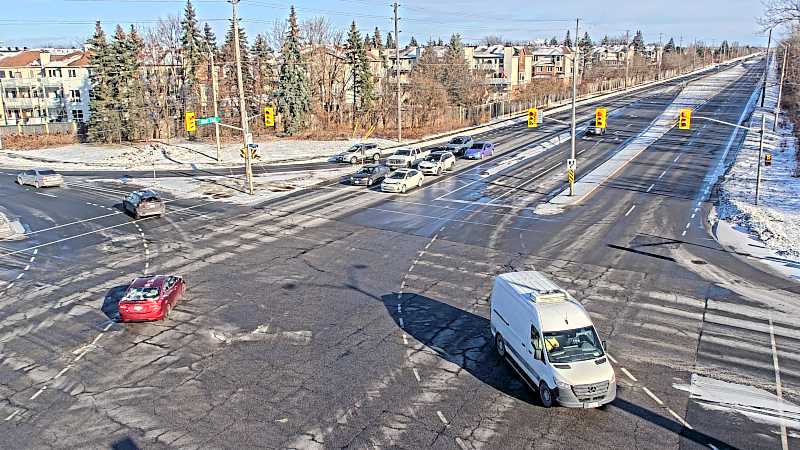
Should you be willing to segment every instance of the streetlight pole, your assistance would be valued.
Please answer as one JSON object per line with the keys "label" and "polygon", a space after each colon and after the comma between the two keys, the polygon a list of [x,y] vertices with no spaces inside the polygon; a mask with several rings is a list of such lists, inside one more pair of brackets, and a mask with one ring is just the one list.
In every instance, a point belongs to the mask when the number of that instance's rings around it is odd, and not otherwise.
{"label": "streetlight pole", "polygon": [[241,119],[241,124],[243,136],[243,143],[245,151],[245,171],[248,193],[253,196],[254,193],[252,167],[251,155],[248,146],[251,142],[252,136],[249,131],[249,126],[247,116],[241,61],[241,55],[237,14],[237,5],[240,0],[228,0],[232,5],[232,20],[234,35],[234,42],[235,54],[239,92],[239,107]]}
{"label": "streetlight pole", "polygon": [[787,44],[783,45],[784,51],[781,74],[778,97],[777,103],[775,109],[774,118],[773,131],[776,131],[777,127],[781,104],[782,96],[782,92],[785,79],[785,73],[787,61],[787,57],[791,45]]}
{"label": "streetlight pole", "polygon": [[764,105],[767,85],[767,81],[770,58],[769,59],[770,53],[772,28],[770,28],[768,38],[768,45],[766,51],[766,60],[764,72],[763,87],[760,105],[763,109]]}
{"label": "streetlight pole", "polygon": [[[574,49],[572,84],[572,101],[571,124],[571,155],[570,159],[574,162],[575,169],[574,172],[577,171],[576,152],[576,108],[577,86],[577,69],[579,52],[579,48],[577,44],[577,39],[579,35],[579,25],[580,19],[576,19],[576,25]],[[570,181],[569,195],[574,196],[574,182]],[[573,181],[574,179],[574,173],[573,174]]]}
{"label": "streetlight pole", "polygon": [[663,33],[659,33],[659,48],[657,49],[658,67],[657,80],[661,81],[661,76],[663,57]]}
{"label": "streetlight pole", "polygon": [[630,56],[631,58],[630,51],[629,30],[626,30],[626,36],[625,40],[626,44],[625,51],[625,80],[624,85],[626,91],[628,89],[629,81],[629,74]]}

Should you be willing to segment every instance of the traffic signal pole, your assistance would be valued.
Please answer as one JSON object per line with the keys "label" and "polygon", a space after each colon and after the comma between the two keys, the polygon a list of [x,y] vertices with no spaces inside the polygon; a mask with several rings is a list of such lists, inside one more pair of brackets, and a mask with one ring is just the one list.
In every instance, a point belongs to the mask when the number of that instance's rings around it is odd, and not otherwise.
{"label": "traffic signal pole", "polygon": [[579,23],[580,19],[576,19],[576,26],[574,50],[572,84],[572,100],[571,123],[571,154],[570,159],[575,162],[575,169],[573,169],[572,176],[567,175],[570,179],[569,188],[569,195],[574,196],[574,177],[576,170],[576,127],[576,108],[577,86],[577,69],[579,52],[579,48],[577,44],[577,40],[579,35]]}
{"label": "traffic signal pole", "polygon": [[232,5],[232,20],[234,35],[234,43],[237,74],[239,93],[239,107],[240,111],[243,137],[243,147],[247,149],[245,157],[245,170],[247,190],[250,195],[254,194],[252,167],[252,160],[248,146],[251,136],[248,123],[242,72],[241,59],[241,55],[237,14],[237,5],[240,0],[228,0]]}
{"label": "traffic signal pole", "polygon": [[[219,118],[218,107],[218,85],[217,74],[214,59],[214,55],[215,49],[213,49],[206,43],[208,47],[210,59],[212,83],[212,87],[214,108],[214,116]],[[217,155],[217,163],[221,162],[221,152],[220,129],[219,123],[215,123],[215,132]]]}

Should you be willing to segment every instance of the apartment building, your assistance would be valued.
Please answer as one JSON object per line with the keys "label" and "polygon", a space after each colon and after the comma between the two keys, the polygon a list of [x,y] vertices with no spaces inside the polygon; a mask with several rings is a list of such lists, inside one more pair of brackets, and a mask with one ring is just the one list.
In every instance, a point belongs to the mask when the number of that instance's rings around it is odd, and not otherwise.
{"label": "apartment building", "polygon": [[524,46],[516,46],[494,45],[490,46],[465,46],[465,57],[471,68],[485,74],[487,82],[496,92],[507,92],[515,89],[522,85],[530,82],[533,76],[533,57]]}
{"label": "apartment building", "polygon": [[534,48],[532,52],[533,66],[533,79],[550,79],[564,81],[570,81],[572,77],[573,64],[575,59],[575,53],[571,48],[564,46],[545,46]]}
{"label": "apartment building", "polygon": [[0,53],[0,125],[37,125],[58,122],[84,122],[88,120],[89,113],[90,73],[88,52],[78,49],[35,49]]}

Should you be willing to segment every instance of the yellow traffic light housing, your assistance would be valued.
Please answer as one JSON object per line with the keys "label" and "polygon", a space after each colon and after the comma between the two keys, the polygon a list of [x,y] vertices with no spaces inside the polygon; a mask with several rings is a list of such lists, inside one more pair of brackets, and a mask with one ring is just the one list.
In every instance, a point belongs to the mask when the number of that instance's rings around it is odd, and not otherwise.
{"label": "yellow traffic light housing", "polygon": [[692,109],[681,109],[679,119],[679,129],[684,130],[691,130],[691,121]]}
{"label": "yellow traffic light housing", "polygon": [[770,153],[766,153],[764,157],[764,165],[767,166],[771,166],[772,164],[772,156]]}
{"label": "yellow traffic light housing", "polygon": [[607,108],[597,108],[595,114],[595,127],[601,129],[605,129],[607,124],[606,125],[607,119]]}
{"label": "yellow traffic light housing", "polygon": [[274,127],[275,125],[275,120],[274,107],[265,107],[264,110],[264,123],[265,127]]}
{"label": "yellow traffic light housing", "polygon": [[528,110],[527,123],[528,128],[537,128],[538,126],[538,112],[537,108],[531,108]]}
{"label": "yellow traffic light housing", "polygon": [[186,112],[185,115],[185,130],[188,132],[195,132],[197,128],[196,118],[196,114],[193,112]]}

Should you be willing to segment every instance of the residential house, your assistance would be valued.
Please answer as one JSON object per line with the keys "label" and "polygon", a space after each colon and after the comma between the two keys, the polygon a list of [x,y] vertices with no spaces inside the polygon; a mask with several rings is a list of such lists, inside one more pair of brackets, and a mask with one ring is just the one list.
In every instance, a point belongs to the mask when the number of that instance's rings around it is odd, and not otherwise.
{"label": "residential house", "polygon": [[568,47],[564,46],[546,46],[533,49],[532,53],[533,63],[533,79],[549,79],[565,81],[570,81],[572,77],[573,64],[575,57],[574,51]]}
{"label": "residential house", "polygon": [[465,46],[465,57],[471,68],[485,74],[488,83],[496,93],[506,93],[512,91],[522,85],[530,82],[533,76],[533,57],[525,47],[517,46],[491,45],[493,46]]}
{"label": "residential house", "polygon": [[59,122],[83,122],[88,121],[90,84],[89,53],[79,49],[36,49],[14,52],[8,56],[0,56],[0,125],[32,125]]}
{"label": "residential house", "polygon": [[628,46],[624,45],[598,46],[593,48],[590,53],[588,58],[588,62],[593,65],[608,66],[621,66],[626,64],[634,56],[634,51],[632,46]]}

